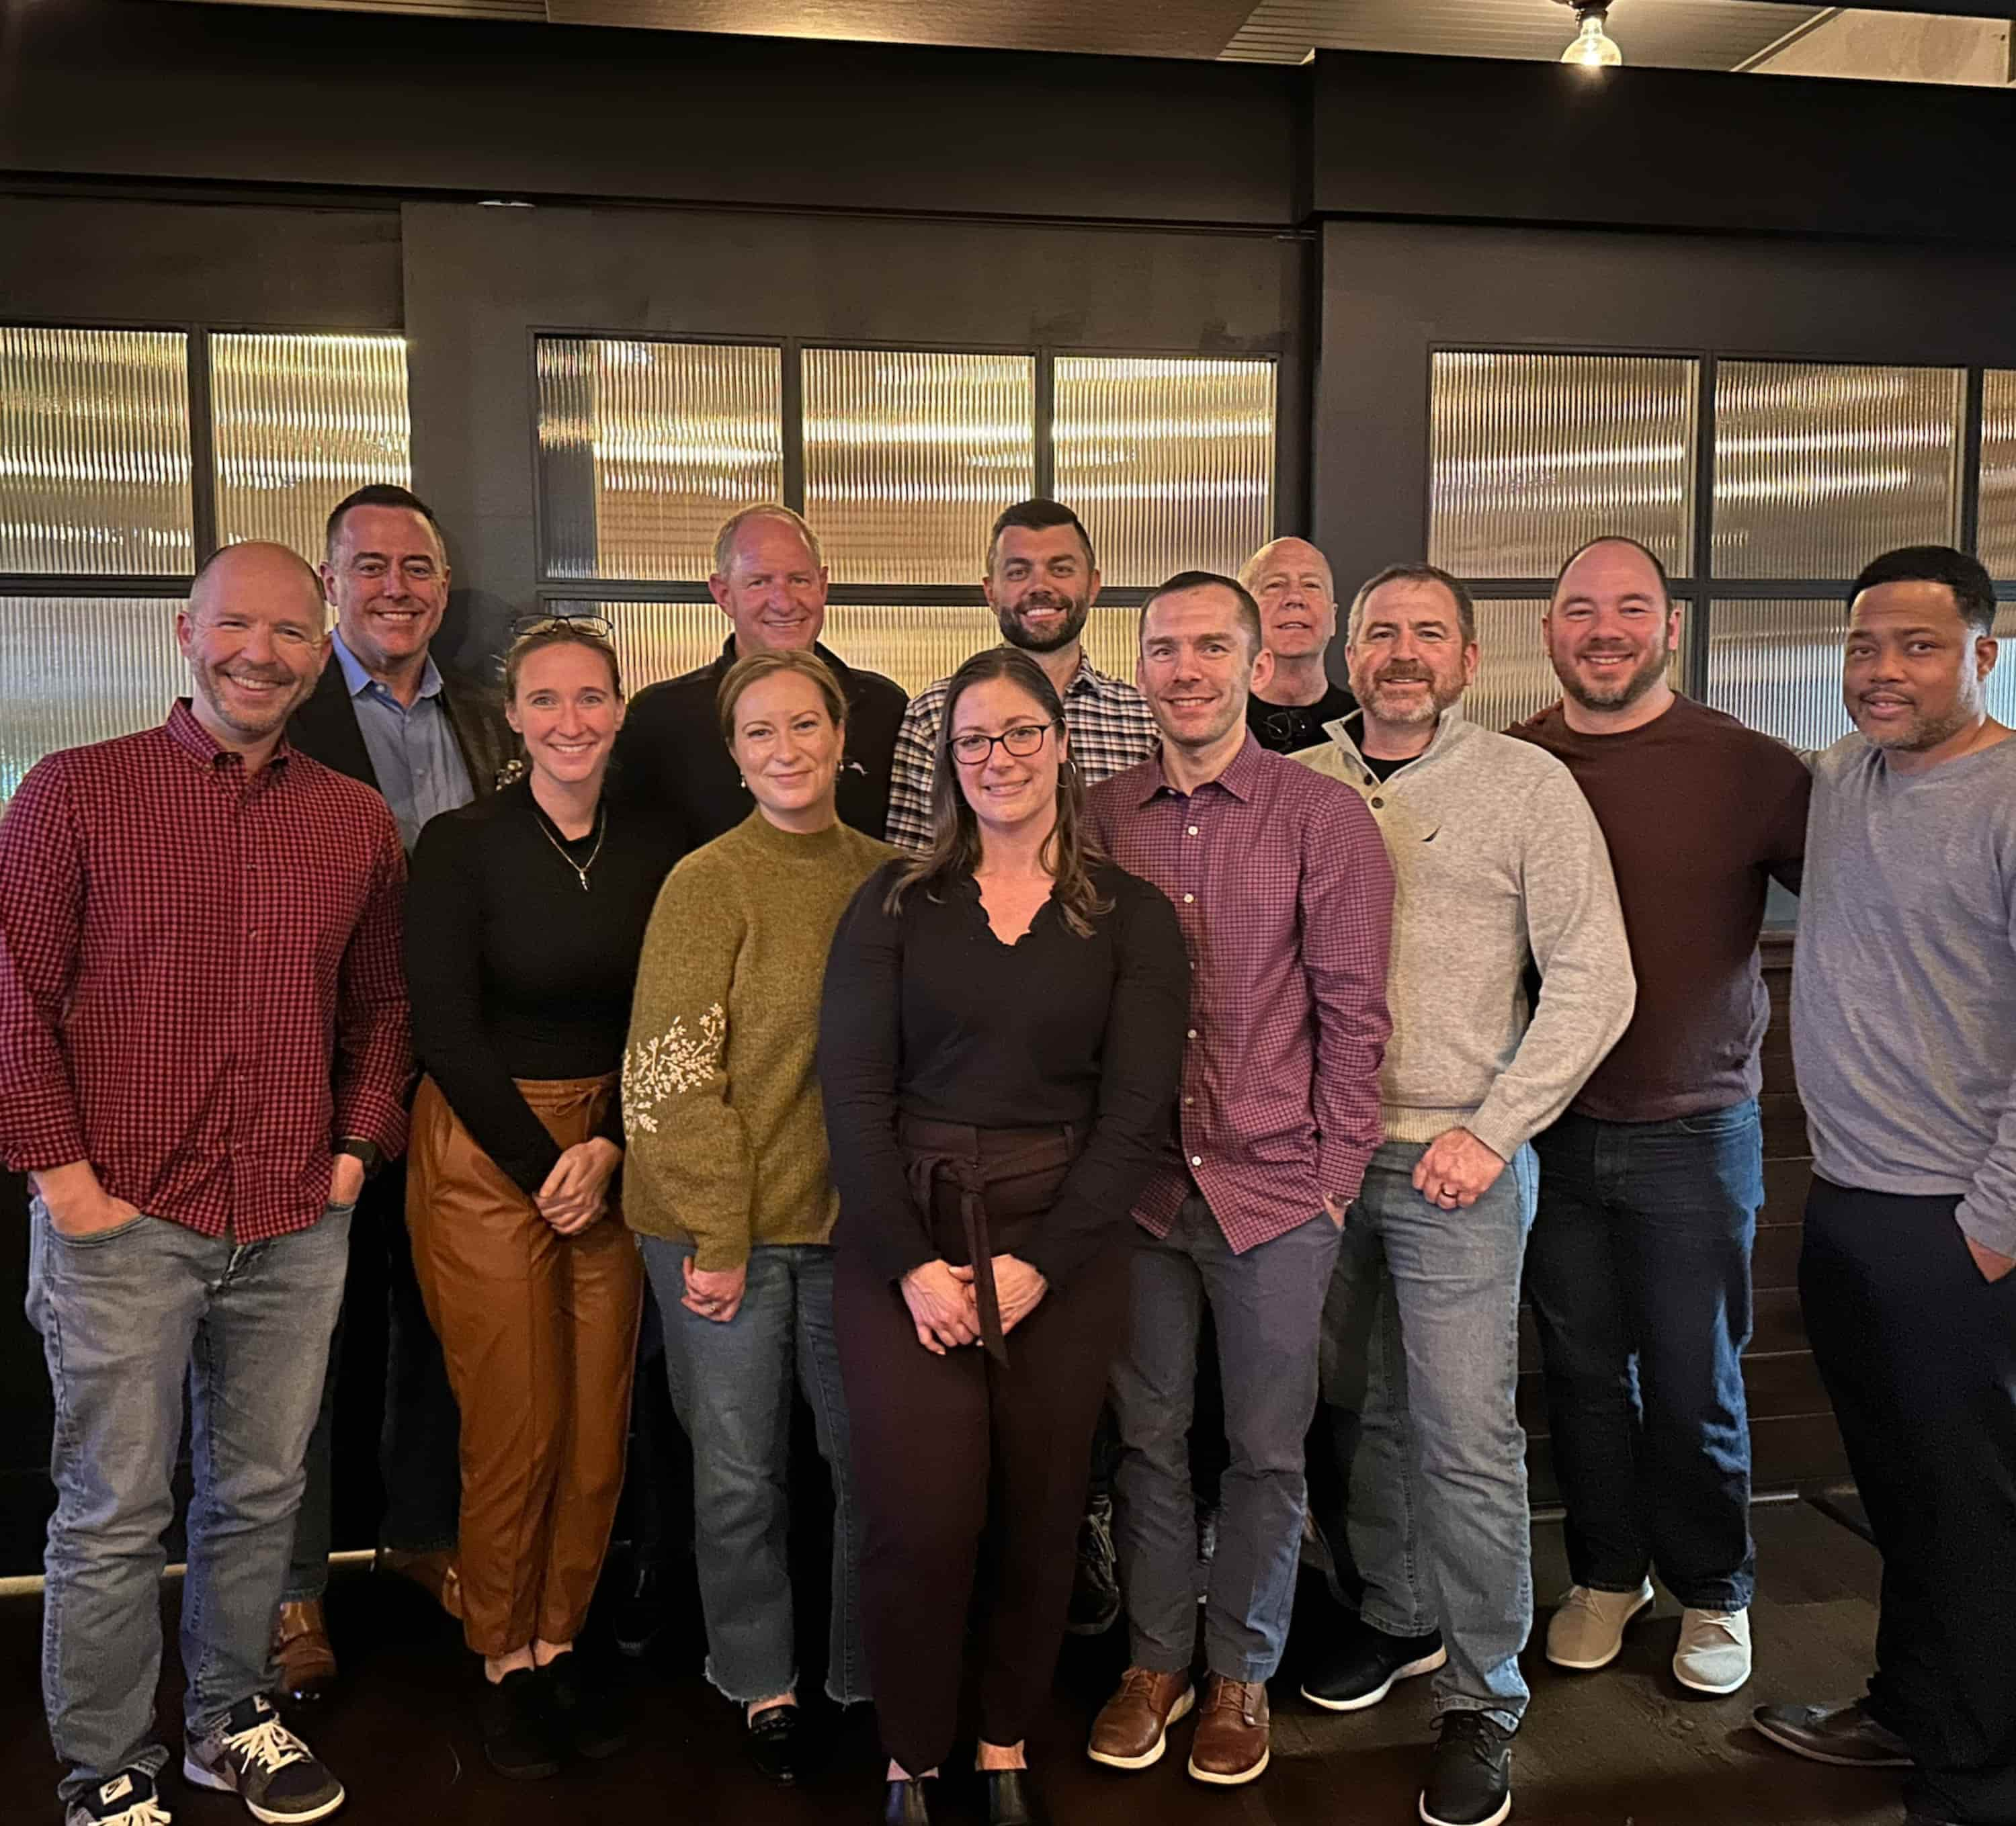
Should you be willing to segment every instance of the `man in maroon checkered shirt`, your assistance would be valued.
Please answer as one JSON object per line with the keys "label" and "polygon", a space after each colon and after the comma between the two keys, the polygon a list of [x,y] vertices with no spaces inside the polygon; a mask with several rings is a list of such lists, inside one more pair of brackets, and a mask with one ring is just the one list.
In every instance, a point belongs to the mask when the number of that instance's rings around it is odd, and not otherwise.
{"label": "man in maroon checkered shirt", "polygon": [[160,1826],[169,1818],[158,1784],[169,1755],[153,1729],[161,1644],[157,1594],[186,1385],[191,1391],[194,1483],[182,1601],[186,1780],[239,1794],[262,1821],[319,1820],[342,1804],[342,1785],[281,1722],[267,1698],[268,1653],[302,1487],[302,1462],[344,1284],[351,1213],[368,1166],[404,1146],[410,1049],[399,936],[405,866],[397,825],[379,796],[288,748],[285,723],[314,685],[324,653],[321,587],[308,565],[279,545],[242,544],[218,554],[197,576],[176,631],[195,688],[159,728],[49,756],[27,775],[0,825],[0,1156],[33,1183],[28,1313],[44,1339],[56,1414],[46,1569],[44,1688],[68,1826]]}
{"label": "man in maroon checkered shirt", "polygon": [[1264,1770],[1270,1752],[1266,1690],[1286,1641],[1305,1503],[1302,1443],[1316,1403],[1319,1325],[1345,1212],[1382,1136],[1378,1076],[1390,1028],[1385,993],[1394,878],[1377,825],[1355,791],[1263,749],[1247,731],[1244,715],[1262,638],[1254,598],[1232,579],[1192,571],[1169,580],[1143,609],[1138,679],[1161,733],[1161,754],[1100,784],[1089,798],[1094,829],[1114,861],[1163,889],[1183,926],[1193,968],[1192,1018],[1168,1159],[1151,1178],[1133,1213],[1148,1235],[1134,1256],[1130,1335],[1111,1375],[1122,1445],[1115,1529],[1131,1637],[1130,1668],[1093,1727],[1089,1753],[1110,1767],[1143,1769],[1162,1756],[1167,1727],[1192,1708],[1197,1543],[1187,1455],[1202,1309],[1208,1301],[1215,1324],[1229,1454],[1204,1619],[1208,1680],[1188,1767],[1193,1777],[1219,1786],[1250,1782]]}

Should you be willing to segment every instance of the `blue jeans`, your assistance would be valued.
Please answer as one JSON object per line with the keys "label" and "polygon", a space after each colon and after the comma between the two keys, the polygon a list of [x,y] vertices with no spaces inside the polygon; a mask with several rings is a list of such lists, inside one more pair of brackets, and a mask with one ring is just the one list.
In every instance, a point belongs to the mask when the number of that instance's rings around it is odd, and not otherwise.
{"label": "blue jeans", "polygon": [[667,1370],[672,1402],[693,1443],[695,1551],[709,1645],[707,1677],[728,1698],[743,1704],[794,1691],[797,1680],[794,1609],[788,1562],[791,1396],[794,1377],[812,1408],[819,1450],[832,1477],[835,1498],[826,1692],[839,1705],[853,1704],[869,1696],[859,1609],[860,1529],[853,1491],[848,1427],[833,1324],[833,1249],[820,1245],[758,1245],[750,1251],[745,1294],[733,1319],[723,1325],[696,1314],[681,1303],[691,1246],[645,1236],[641,1247],[664,1326]]}
{"label": "blue jeans", "polygon": [[1388,1141],[1377,1150],[1348,1217],[1326,1307],[1323,1374],[1325,1399],[1340,1408],[1359,1400],[1360,1431],[1349,1484],[1349,1546],[1365,1588],[1359,1614],[1370,1627],[1402,1637],[1442,1631],[1449,1659],[1434,1680],[1434,1712],[1484,1711],[1507,1730],[1516,1729],[1528,1697],[1517,1661],[1531,1630],[1533,1602],[1524,1434],[1517,1418],[1517,1318],[1521,1262],[1533,1219],[1538,1171],[1532,1149],[1523,1147],[1471,1208],[1446,1212],[1415,1189],[1411,1177],[1426,1145]]}
{"label": "blue jeans", "polygon": [[1654,1567],[1683,1606],[1725,1612],[1747,1607],[1754,1592],[1755,1551],[1749,1533],[1750,1440],[1740,1357],[1751,1331],[1751,1253],[1763,1194],[1759,1106],[1750,1099],[1720,1110],[1661,1123],[1615,1123],[1570,1114],[1539,1139],[1542,1197],[1528,1259],[1528,1285],[1542,1344],[1553,1454],[1568,1514],[1566,1542],[1573,1580],[1603,1591],[1633,1591]]}
{"label": "blue jeans", "polygon": [[153,1731],[162,1650],[159,1588],[174,1506],[171,1484],[189,1390],[194,1481],[180,1628],[188,1736],[201,1737],[245,1698],[269,1687],[269,1648],[302,1490],[304,1454],[321,1393],[327,1346],[343,1290],[351,1213],[333,1206],[310,1229],[245,1245],[145,1216],[82,1241],[57,1234],[38,1199],[32,1206],[27,1316],[43,1339],[56,1414],[51,1468],[59,1498],[48,1532],[42,1667],[45,1708],[56,1756],[69,1767],[59,1790],[67,1801],[128,1767],[158,1773],[169,1758]]}
{"label": "blue jeans", "polygon": [[1195,1650],[1197,1539],[1189,1449],[1201,1315],[1208,1300],[1216,1329],[1229,1463],[1222,1477],[1217,1541],[1204,1605],[1206,1657],[1210,1672],[1238,1681],[1266,1680],[1278,1669],[1291,1618],[1306,1497],[1303,1443],[1315,1410],[1321,1310],[1338,1244],[1338,1227],[1323,1213],[1280,1236],[1235,1256],[1204,1199],[1194,1194],[1183,1202],[1166,1238],[1143,1237],[1132,1260],[1129,1338],[1111,1371],[1111,1385],[1123,1451],[1116,1483],[1115,1536],[1135,1664],[1164,1672],[1188,1670]]}

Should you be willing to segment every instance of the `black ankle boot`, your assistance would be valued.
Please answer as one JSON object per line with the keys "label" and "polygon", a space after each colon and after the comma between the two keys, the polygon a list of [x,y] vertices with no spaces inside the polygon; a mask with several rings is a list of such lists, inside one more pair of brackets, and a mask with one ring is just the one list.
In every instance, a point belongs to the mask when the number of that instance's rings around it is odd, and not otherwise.
{"label": "black ankle boot", "polygon": [[884,1826],[931,1826],[923,1778],[887,1781],[884,1816]]}
{"label": "black ankle boot", "polygon": [[988,1826],[1047,1826],[1048,1815],[1028,1770],[985,1770]]}

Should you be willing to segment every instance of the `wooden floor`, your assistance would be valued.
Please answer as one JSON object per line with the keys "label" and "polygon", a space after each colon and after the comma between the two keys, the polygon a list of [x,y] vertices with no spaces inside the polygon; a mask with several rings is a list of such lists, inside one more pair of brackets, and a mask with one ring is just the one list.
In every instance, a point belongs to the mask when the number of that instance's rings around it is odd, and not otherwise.
{"label": "wooden floor", "polygon": [[[1877,1558],[1863,1540],[1809,1505],[1791,1503],[1757,1510],[1762,1588],[1753,1615],[1759,1673],[1751,1688],[1726,1701],[1683,1700],[1667,1670],[1677,1625],[1670,1600],[1633,1628],[1620,1662],[1597,1676],[1562,1676],[1528,1652],[1533,1704],[1516,1751],[1516,1820],[1539,1826],[1891,1826],[1903,1817],[1895,1778],[1811,1766],[1769,1748],[1747,1726],[1751,1706],[1764,1700],[1851,1695],[1859,1691],[1874,1639]],[[294,1720],[350,1787],[349,1819],[372,1826],[625,1826],[693,1821],[782,1826],[878,1817],[880,1767],[869,1718],[837,1726],[830,1766],[801,1790],[780,1795],[744,1771],[734,1716],[700,1677],[698,1649],[686,1637],[625,1675],[636,1742],[623,1757],[537,1785],[503,1782],[482,1763],[470,1716],[475,1670],[455,1627],[398,1583],[358,1570],[338,1573],[330,1602],[347,1682],[343,1696]],[[1430,1731],[1426,1681],[1412,1682],[1373,1712],[1348,1718],[1316,1713],[1295,1695],[1297,1655],[1320,1637],[1328,1614],[1319,1580],[1306,1577],[1290,1661],[1275,1686],[1273,1767],[1258,1784],[1240,1790],[1206,1790],[1183,1774],[1187,1725],[1162,1766],[1128,1777],[1093,1766],[1081,1754],[1084,1731],[1124,1652],[1122,1634],[1068,1645],[1050,1711],[1031,1746],[1058,1826],[1147,1820],[1176,1826],[1342,1826],[1411,1821]],[[56,1818],[38,1689],[38,1600],[0,1601],[0,1786],[8,1821]],[[189,1792],[177,1782],[169,1790],[178,1826],[225,1826],[247,1817],[235,1800]],[[1565,1581],[1558,1529],[1535,1528],[1535,1578],[1543,1614]],[[977,1818],[969,1798],[952,1791],[936,1807],[941,1821]],[[164,1680],[162,1714],[178,1745],[178,1680]]]}

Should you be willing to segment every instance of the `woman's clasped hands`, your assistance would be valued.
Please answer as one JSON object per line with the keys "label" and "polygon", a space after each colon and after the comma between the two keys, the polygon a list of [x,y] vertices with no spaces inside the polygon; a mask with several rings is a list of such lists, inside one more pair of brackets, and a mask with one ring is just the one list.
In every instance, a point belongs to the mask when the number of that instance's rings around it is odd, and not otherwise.
{"label": "woman's clasped hands", "polygon": [[585,1231],[604,1214],[607,1187],[622,1157],[621,1150],[606,1138],[596,1137],[564,1149],[534,1201],[539,1214],[557,1234],[571,1236]]}
{"label": "woman's clasped hands", "polygon": [[[921,1345],[937,1355],[980,1340],[981,1324],[971,1266],[953,1266],[940,1259],[921,1263],[903,1278],[900,1285]],[[1047,1292],[1048,1282],[1038,1270],[1011,1253],[993,1257],[993,1273],[1003,1335],[1006,1335],[1035,1309]]]}

